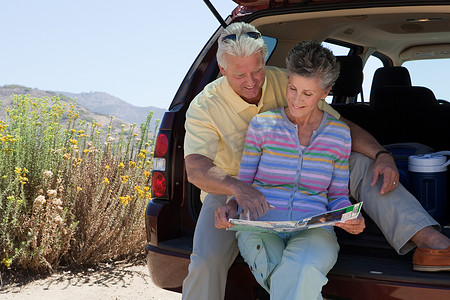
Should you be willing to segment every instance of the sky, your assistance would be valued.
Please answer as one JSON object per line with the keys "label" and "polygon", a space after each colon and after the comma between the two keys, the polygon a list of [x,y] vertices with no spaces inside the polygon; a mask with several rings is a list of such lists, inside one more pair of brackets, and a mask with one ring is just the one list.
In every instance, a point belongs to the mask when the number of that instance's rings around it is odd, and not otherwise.
{"label": "sky", "polygon": [[[88,92],[105,92],[136,106],[152,106],[167,109],[192,63],[208,40],[220,25],[202,0],[8,0],[2,0],[0,6],[0,86],[14,84],[45,90],[77,93]],[[414,85],[422,85],[431,88],[438,98],[450,100],[450,93],[443,81],[448,77],[446,73],[450,66],[450,60],[445,61],[445,68],[441,59],[430,66],[430,61],[408,64]],[[231,0],[210,0],[223,17],[228,16],[237,5]],[[364,91],[370,90],[371,77],[377,65],[365,76]],[[430,74],[427,70],[435,70]]]}
{"label": "sky", "polygon": [[[77,93],[88,92],[105,92],[136,106],[153,106],[161,108],[168,108],[180,84],[197,55],[220,24],[202,0],[72,0],[18,0],[6,1],[0,2],[0,86],[14,84],[45,90]],[[224,18],[238,5],[230,0],[210,0]]]}

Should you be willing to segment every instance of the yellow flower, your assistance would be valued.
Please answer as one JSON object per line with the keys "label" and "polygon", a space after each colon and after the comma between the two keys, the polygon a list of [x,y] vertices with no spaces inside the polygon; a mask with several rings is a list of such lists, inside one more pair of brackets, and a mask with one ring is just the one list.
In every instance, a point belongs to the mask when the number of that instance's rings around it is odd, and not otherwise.
{"label": "yellow flower", "polygon": [[105,177],[103,183],[106,184],[104,185],[109,184],[109,179]]}
{"label": "yellow flower", "polygon": [[120,202],[125,206],[129,203],[127,202],[129,202],[133,199],[128,195],[127,195],[123,197],[119,197]]}
{"label": "yellow flower", "polygon": [[82,152],[87,153],[89,152],[89,149],[86,149]]}
{"label": "yellow flower", "polygon": [[121,163],[117,166],[120,168],[124,168],[125,167],[124,163]]}
{"label": "yellow flower", "polygon": [[151,172],[145,171],[144,170],[144,175],[147,179],[149,177],[150,173]]}
{"label": "yellow flower", "polygon": [[16,167],[14,171],[16,174],[20,174],[22,171],[22,169],[18,167]]}
{"label": "yellow flower", "polygon": [[24,184],[27,182],[28,182],[28,178],[23,176],[19,176],[20,183],[23,185]]}
{"label": "yellow flower", "polygon": [[122,176],[122,183],[127,183],[128,179],[129,179],[129,175],[125,175],[127,176]]}
{"label": "yellow flower", "polygon": [[109,165],[106,165],[105,168],[107,170],[109,170],[110,166],[109,168]]}
{"label": "yellow flower", "polygon": [[144,159],[145,158],[145,154],[143,153],[139,153],[138,158],[140,158]]}
{"label": "yellow flower", "polygon": [[137,196],[140,198],[144,197],[144,192],[141,188],[140,186],[135,186],[135,188],[134,188],[137,193]]}
{"label": "yellow flower", "polygon": [[77,187],[77,191],[81,191],[83,189],[81,187]]}
{"label": "yellow flower", "polygon": [[131,168],[135,167],[135,165],[136,165],[134,161],[129,161],[129,164]]}
{"label": "yellow flower", "polygon": [[12,262],[12,260],[8,258],[4,258],[1,262],[3,264],[8,268],[9,268]]}
{"label": "yellow flower", "polygon": [[78,141],[74,139],[71,139],[69,140],[72,145],[77,145],[78,143]]}

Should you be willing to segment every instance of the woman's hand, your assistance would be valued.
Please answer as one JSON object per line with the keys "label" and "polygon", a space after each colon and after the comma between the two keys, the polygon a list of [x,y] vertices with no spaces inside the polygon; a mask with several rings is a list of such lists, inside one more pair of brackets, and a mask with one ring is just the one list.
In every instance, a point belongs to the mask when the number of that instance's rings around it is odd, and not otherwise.
{"label": "woman's hand", "polygon": [[335,226],[341,228],[351,234],[355,234],[355,235],[360,233],[364,230],[365,226],[365,222],[364,217],[360,214],[357,219],[348,220],[344,222],[336,223]]}
{"label": "woman's hand", "polygon": [[215,212],[215,227],[221,229],[225,229],[233,227],[233,223],[232,225],[229,221],[229,219],[235,217],[237,213],[237,203],[235,200],[231,200],[226,204],[217,208]]}

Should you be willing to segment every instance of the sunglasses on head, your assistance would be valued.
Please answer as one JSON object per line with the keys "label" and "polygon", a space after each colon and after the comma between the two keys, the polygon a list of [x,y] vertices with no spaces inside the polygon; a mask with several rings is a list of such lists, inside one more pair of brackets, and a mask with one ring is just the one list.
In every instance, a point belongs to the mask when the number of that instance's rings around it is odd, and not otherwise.
{"label": "sunglasses on head", "polygon": [[[251,31],[253,32],[248,32],[238,35],[245,35],[251,38],[256,39],[260,38],[261,36],[261,34],[257,32],[255,32]],[[229,40],[236,41],[237,37],[237,34],[230,34],[223,37],[222,40],[223,41]]]}

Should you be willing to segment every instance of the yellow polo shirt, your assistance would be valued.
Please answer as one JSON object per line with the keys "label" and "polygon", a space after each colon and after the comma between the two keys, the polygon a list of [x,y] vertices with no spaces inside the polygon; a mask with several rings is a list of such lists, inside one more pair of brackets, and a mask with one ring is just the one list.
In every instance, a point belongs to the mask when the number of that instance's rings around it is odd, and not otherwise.
{"label": "yellow polo shirt", "polygon": [[[237,177],[241,160],[245,138],[248,126],[251,120],[256,114],[275,109],[286,105],[286,89],[288,80],[286,70],[267,66],[265,82],[262,88],[262,96],[258,105],[250,104],[246,102],[234,92],[224,76],[219,78],[205,86],[204,90],[195,97],[187,110],[185,123],[186,133],[184,144],[184,153],[185,157],[191,154],[200,154],[209,158],[228,175]],[[341,116],[324,101],[320,101],[318,105],[323,110],[338,118]],[[202,201],[205,196],[202,190]]]}

